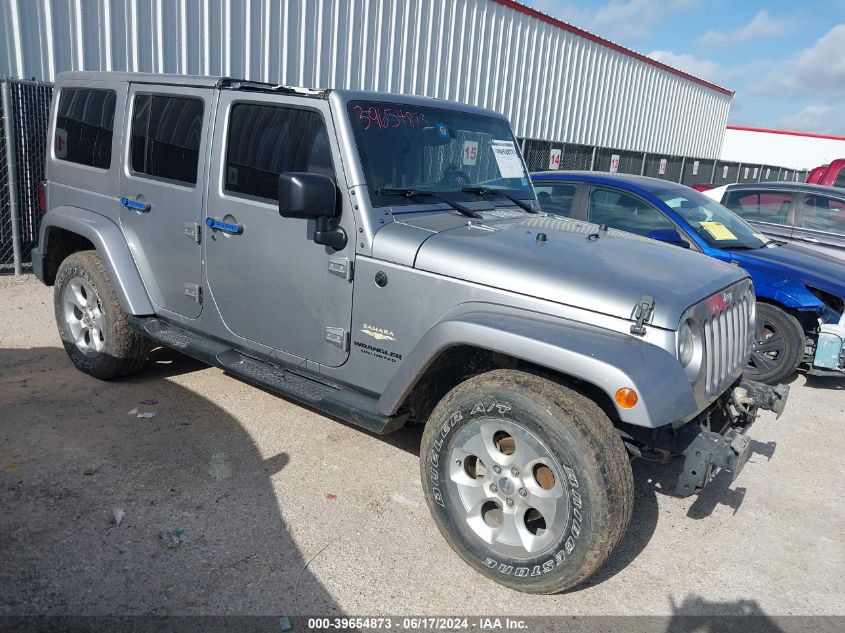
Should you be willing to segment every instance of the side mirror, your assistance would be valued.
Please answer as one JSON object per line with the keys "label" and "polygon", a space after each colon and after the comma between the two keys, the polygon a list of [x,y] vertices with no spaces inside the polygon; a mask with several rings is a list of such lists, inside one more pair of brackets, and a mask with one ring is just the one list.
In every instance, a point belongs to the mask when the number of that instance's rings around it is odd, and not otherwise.
{"label": "side mirror", "polygon": [[689,249],[691,245],[674,229],[658,229],[650,232],[646,237],[669,244]]}
{"label": "side mirror", "polygon": [[314,243],[328,246],[336,250],[341,250],[347,245],[347,235],[341,227],[329,228],[329,221],[337,216],[338,206],[337,188],[333,180],[323,175],[299,172],[281,172],[279,176],[278,198],[279,212],[282,217],[317,220],[314,235]]}
{"label": "side mirror", "polygon": [[279,212],[282,217],[306,219],[333,218],[336,214],[337,199],[336,186],[332,179],[322,175],[317,174],[293,172],[282,172],[279,176],[278,198]]}

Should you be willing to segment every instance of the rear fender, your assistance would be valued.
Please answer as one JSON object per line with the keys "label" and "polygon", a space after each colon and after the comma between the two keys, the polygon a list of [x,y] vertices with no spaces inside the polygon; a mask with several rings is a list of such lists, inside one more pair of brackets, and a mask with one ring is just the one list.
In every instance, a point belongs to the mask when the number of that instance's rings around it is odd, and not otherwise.
{"label": "rear fender", "polygon": [[133,315],[149,315],[154,313],[153,307],[120,227],[114,221],[99,214],[80,208],[68,206],[59,206],[49,211],[43,218],[40,235],[40,252],[45,261],[52,261],[50,241],[53,227],[82,236],[92,243],[103,261],[124,312]]}

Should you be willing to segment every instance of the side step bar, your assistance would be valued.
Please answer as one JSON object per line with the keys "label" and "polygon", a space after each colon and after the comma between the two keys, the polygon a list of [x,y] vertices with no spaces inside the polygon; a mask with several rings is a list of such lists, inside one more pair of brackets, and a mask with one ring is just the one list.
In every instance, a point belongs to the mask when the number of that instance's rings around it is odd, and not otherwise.
{"label": "side step bar", "polygon": [[407,414],[385,416],[377,412],[375,399],[351,390],[324,383],[298,372],[287,369],[247,356],[224,344],[191,332],[153,317],[141,317],[129,316],[130,327],[152,340],[212,366],[216,366],[248,382],[311,407],[323,413],[333,416],[377,434],[384,435],[401,428],[407,421]]}

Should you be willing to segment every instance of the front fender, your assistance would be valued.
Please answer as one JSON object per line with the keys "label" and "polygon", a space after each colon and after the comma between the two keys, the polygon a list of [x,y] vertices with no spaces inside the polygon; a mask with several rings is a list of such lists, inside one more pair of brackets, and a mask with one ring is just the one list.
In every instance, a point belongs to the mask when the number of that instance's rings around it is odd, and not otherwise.
{"label": "front fender", "polygon": [[40,254],[46,259],[51,259],[49,238],[50,229],[54,227],[78,234],[92,243],[106,266],[113,286],[124,312],[133,315],[147,315],[155,313],[153,307],[120,227],[112,220],[100,214],[76,207],[60,206],[49,211],[43,218],[40,233]]}
{"label": "front fender", "polygon": [[[480,307],[440,321],[427,332],[399,368],[379,400],[379,411],[385,415],[395,413],[418,379],[443,351],[457,345],[468,345],[508,355],[590,383],[605,392],[616,407],[620,420],[634,425],[652,428],[693,417],[699,410],[690,384],[678,361],[666,351],[632,336],[581,323],[522,310],[492,306]],[[634,388],[640,397],[638,403],[631,409],[620,409],[614,402],[615,391],[624,387]]]}
{"label": "front fender", "polygon": [[757,298],[765,298],[789,308],[801,311],[819,311],[825,304],[817,297],[811,293],[803,283],[781,275],[773,275],[764,271],[748,269],[754,283]]}

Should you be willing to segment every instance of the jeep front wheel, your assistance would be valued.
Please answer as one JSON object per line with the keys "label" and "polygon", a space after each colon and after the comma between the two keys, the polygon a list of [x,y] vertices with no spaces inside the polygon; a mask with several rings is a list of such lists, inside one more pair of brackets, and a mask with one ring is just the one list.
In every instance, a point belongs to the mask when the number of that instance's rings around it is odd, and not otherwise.
{"label": "jeep front wheel", "polygon": [[565,386],[532,374],[511,370],[496,370],[474,377],[452,389],[434,409],[422,437],[421,472],[426,499],[437,526],[452,548],[468,563],[487,577],[517,590],[534,593],[557,593],[582,583],[602,565],[623,536],[630,519],[633,500],[633,480],[627,452],[607,416],[593,401]]}
{"label": "jeep front wheel", "polygon": [[85,251],[72,254],[63,261],[57,273],[54,290],[54,309],[59,333],[68,356],[76,367],[86,373],[103,380],[109,380],[135,372],[143,366],[149,349],[148,341],[128,327],[127,317],[123,312],[102,261],[95,251]]}

